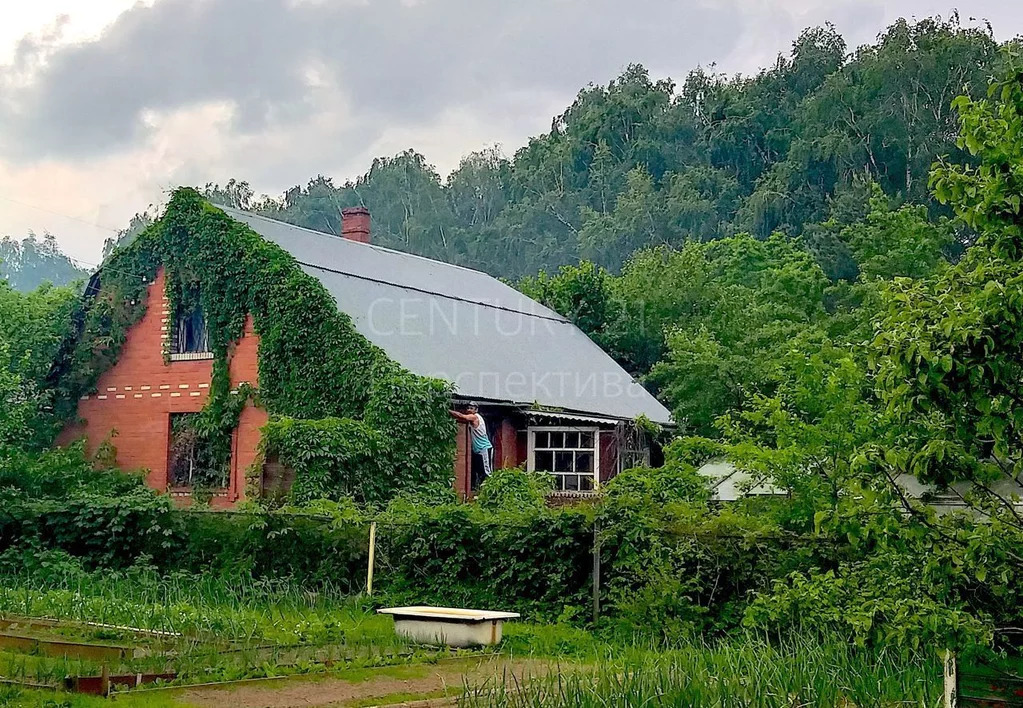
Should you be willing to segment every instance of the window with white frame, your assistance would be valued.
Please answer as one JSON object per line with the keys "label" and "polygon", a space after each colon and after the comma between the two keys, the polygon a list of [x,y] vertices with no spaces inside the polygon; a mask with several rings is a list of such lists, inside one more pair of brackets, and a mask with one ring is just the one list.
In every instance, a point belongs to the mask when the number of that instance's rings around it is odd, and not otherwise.
{"label": "window with white frame", "polygon": [[528,470],[549,473],[555,477],[555,492],[587,492],[596,490],[599,480],[599,428],[558,427],[532,427],[528,429],[529,439]]}

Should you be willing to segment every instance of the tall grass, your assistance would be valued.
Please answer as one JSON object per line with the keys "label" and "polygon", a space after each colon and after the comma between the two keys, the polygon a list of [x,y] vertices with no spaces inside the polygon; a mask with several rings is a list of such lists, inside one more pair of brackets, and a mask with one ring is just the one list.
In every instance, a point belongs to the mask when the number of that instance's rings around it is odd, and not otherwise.
{"label": "tall grass", "polygon": [[[391,619],[368,611],[365,602],[324,591],[312,594],[287,581],[267,582],[244,576],[175,574],[163,575],[148,568],[134,568],[126,572],[72,570],[18,577],[0,576],[0,614],[60,620],[59,626],[22,628],[38,639],[57,639],[123,645],[133,649],[127,658],[107,662],[112,674],[177,673],[179,684],[288,675],[322,671],[325,667],[350,668],[433,660],[445,654],[444,650],[416,647],[394,633]],[[0,678],[55,686],[66,675],[99,675],[101,663],[0,651]],[[158,634],[133,630],[156,630]]]}
{"label": "tall grass", "polygon": [[259,640],[280,643],[306,643],[375,641],[386,642],[394,636],[385,618],[368,617],[360,603],[328,587],[314,594],[289,581],[254,579],[250,577],[183,573],[163,575],[146,568],[135,568],[123,573],[80,572],[52,573],[45,577],[7,577],[0,579],[0,613],[126,626],[195,637],[248,642]]}
{"label": "tall grass", "polygon": [[714,643],[691,639],[664,653],[627,652],[620,658],[566,671],[556,666],[532,678],[507,675],[465,690],[462,705],[471,708],[579,708],[619,706],[674,706],[728,708],[757,708],[901,706],[931,707],[941,704],[941,665],[936,655],[860,649],[842,642],[796,638],[775,645],[759,637],[748,635]]}

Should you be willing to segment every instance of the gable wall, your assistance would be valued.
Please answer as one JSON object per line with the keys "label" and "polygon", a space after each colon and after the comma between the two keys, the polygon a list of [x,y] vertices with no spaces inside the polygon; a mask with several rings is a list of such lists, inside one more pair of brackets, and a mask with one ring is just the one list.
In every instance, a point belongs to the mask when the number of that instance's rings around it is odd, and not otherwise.
{"label": "gable wall", "polygon": [[[164,362],[164,338],[169,335],[171,316],[165,294],[165,279],[162,268],[148,290],[147,310],[142,320],[129,331],[118,362],[100,377],[96,393],[79,400],[78,413],[81,421],[66,428],[58,441],[65,444],[85,435],[91,453],[109,438],[117,451],[117,463],[124,470],[147,469],[147,485],[159,490],[167,490],[168,456],[171,413],[199,412],[207,401],[212,375],[213,360]],[[246,472],[256,457],[260,428],[267,422],[267,413],[249,403],[242,412],[234,438],[230,485],[225,495],[214,499],[214,505],[230,505],[244,497]],[[242,340],[236,343],[230,362],[230,377],[233,387],[245,382],[258,384],[258,336],[249,317]]]}

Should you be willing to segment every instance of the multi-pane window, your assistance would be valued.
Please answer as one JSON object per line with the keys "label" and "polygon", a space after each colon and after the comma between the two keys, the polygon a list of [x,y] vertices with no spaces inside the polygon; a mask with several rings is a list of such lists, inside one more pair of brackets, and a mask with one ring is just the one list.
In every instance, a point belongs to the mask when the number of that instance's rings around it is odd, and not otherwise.
{"label": "multi-pane window", "polygon": [[551,427],[551,428],[529,428],[529,457],[528,466],[531,471],[546,472],[555,476],[555,492],[587,492],[595,490],[598,484],[599,463],[598,438],[598,428],[581,428]]}

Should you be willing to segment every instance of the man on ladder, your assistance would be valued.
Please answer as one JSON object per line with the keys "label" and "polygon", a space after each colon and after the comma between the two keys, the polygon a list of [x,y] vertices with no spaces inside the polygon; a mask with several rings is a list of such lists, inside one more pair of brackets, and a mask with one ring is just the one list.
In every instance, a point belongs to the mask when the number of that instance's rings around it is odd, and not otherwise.
{"label": "man on ladder", "polygon": [[479,413],[479,408],[477,402],[469,402],[465,413],[453,410],[449,411],[453,417],[469,426],[472,450],[472,472],[471,489],[476,490],[491,473],[493,461],[493,446],[489,438],[484,418]]}

